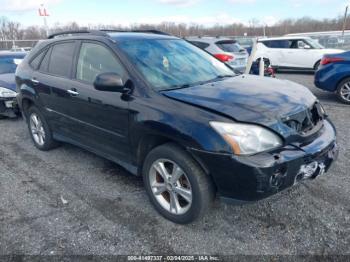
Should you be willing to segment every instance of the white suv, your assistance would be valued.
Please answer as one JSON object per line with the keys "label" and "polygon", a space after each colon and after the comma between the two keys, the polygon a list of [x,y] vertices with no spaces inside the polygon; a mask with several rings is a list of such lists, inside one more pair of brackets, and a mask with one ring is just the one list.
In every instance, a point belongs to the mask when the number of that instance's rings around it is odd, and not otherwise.
{"label": "white suv", "polygon": [[254,58],[255,60],[261,57],[268,58],[275,69],[308,69],[317,70],[319,66],[321,60],[324,54],[332,54],[344,52],[343,50],[335,49],[326,49],[315,40],[308,37],[280,37],[276,38],[271,38],[259,39],[257,45],[257,51]]}

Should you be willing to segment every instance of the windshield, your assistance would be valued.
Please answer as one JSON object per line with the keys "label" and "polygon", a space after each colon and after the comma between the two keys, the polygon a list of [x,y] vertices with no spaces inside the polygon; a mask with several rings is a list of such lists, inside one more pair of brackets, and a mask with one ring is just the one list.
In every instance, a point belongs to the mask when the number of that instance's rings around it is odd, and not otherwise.
{"label": "windshield", "polygon": [[310,39],[305,40],[309,43],[309,45],[315,49],[324,49],[324,46],[323,46],[316,40],[310,38]]}
{"label": "windshield", "polygon": [[216,42],[216,45],[221,49],[226,52],[234,53],[238,53],[243,50],[244,50],[238,43],[234,41],[226,40],[227,41],[222,41]]}
{"label": "windshield", "polygon": [[19,59],[11,57],[0,57],[0,74],[15,73],[17,66],[21,61],[23,59]]}
{"label": "windshield", "polygon": [[119,46],[128,56],[131,61],[155,90],[167,90],[185,87],[192,85],[203,83],[227,76],[235,76],[234,72],[228,67],[207,53],[187,42],[179,39],[170,40],[168,39],[144,39],[140,40],[130,40],[119,42]]}

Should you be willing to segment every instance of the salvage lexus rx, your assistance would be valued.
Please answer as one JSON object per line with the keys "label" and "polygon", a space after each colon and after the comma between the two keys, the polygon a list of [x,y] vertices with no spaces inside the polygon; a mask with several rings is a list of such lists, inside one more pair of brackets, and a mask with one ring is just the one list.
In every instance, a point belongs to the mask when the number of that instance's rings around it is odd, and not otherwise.
{"label": "salvage lexus rx", "polygon": [[156,210],[166,218],[177,223],[188,223],[203,215],[216,196],[228,202],[242,203],[263,199],[306,179],[312,179],[327,172],[338,153],[335,129],[319,102],[307,88],[292,82],[246,75],[237,75],[226,65],[202,50],[181,39],[157,31],[139,32],[79,31],[56,34],[39,43],[17,68],[16,77],[19,104],[27,123],[34,145],[41,150],[50,150],[62,142],[74,144],[117,163],[135,175],[142,175],[147,193]]}

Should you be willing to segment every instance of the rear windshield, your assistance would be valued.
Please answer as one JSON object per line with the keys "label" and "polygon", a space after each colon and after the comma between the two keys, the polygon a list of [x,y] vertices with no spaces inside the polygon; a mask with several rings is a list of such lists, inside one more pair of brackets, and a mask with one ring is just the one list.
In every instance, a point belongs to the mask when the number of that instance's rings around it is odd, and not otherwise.
{"label": "rear windshield", "polygon": [[226,52],[230,52],[232,53],[239,52],[244,50],[236,41],[230,40],[224,40],[226,41],[222,41],[216,42],[216,45],[221,49]]}
{"label": "rear windshield", "polygon": [[17,66],[22,60],[23,58],[5,57],[0,57],[0,74],[15,73]]}

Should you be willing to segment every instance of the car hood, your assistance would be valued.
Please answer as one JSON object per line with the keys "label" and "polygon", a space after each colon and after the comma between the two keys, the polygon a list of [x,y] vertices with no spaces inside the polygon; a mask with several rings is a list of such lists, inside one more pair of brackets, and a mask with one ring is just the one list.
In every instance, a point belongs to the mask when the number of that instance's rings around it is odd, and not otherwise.
{"label": "car hood", "polygon": [[312,107],[316,100],[315,96],[306,88],[293,82],[286,80],[279,80],[271,78],[246,75],[235,76],[224,80],[212,83],[174,90],[164,91],[163,94],[168,97],[183,102],[209,110],[231,118],[236,121],[250,123],[254,123],[268,127],[274,130],[284,137],[287,137],[295,134],[295,130],[291,130],[287,125],[283,124],[283,120],[290,116],[307,110]]}
{"label": "car hood", "polygon": [[9,74],[0,74],[0,87],[3,87],[9,89],[13,91],[16,91],[15,74],[11,73],[7,73]]}

